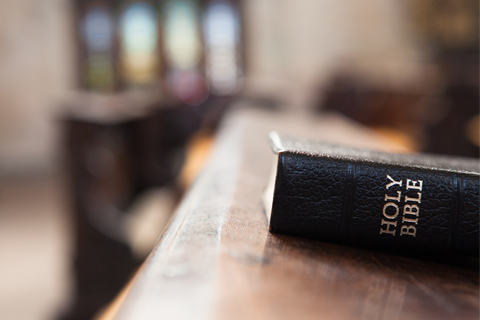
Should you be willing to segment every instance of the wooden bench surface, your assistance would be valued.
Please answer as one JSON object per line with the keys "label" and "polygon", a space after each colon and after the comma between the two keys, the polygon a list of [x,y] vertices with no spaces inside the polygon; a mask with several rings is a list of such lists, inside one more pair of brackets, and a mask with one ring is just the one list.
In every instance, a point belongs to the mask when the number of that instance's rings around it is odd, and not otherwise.
{"label": "wooden bench surface", "polygon": [[218,137],[216,147],[208,164],[184,199],[166,230],[121,300],[112,318],[137,320],[158,319],[420,319],[479,319],[479,288],[478,269],[369,251],[351,247],[272,234],[268,232],[266,219],[261,198],[269,178],[274,157],[268,146],[267,133],[272,130],[381,150],[393,149],[394,145],[335,115],[326,115],[317,119],[299,119],[292,115],[283,116],[253,110],[235,112],[228,117]]}

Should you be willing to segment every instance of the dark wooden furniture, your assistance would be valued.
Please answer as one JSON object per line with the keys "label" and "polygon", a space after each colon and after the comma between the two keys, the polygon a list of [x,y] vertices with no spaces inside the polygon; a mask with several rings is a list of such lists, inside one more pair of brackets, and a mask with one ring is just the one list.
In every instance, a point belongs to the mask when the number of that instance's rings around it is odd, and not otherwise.
{"label": "dark wooden furniture", "polygon": [[[133,255],[126,236],[122,220],[136,196],[145,189],[173,184],[182,165],[185,146],[189,137],[200,126],[200,119],[190,107],[184,105],[156,102],[145,108],[132,102],[121,108],[112,100],[120,98],[111,96],[101,99],[95,103],[93,98],[76,100],[72,102],[71,112],[63,117],[65,155],[69,178],[68,186],[74,234],[74,248],[72,263],[74,290],[72,306],[61,316],[62,320],[90,319],[101,308],[111,301],[141,263]],[[122,101],[129,101],[124,97]]]}
{"label": "dark wooden furniture", "polygon": [[102,319],[327,319],[479,319],[479,292],[478,261],[451,257],[437,258],[396,256],[387,252],[380,253],[356,248],[269,233],[262,203],[262,195],[271,171],[273,156],[267,144],[267,134],[271,129],[353,145],[386,150],[395,146],[337,116],[323,115],[316,119],[300,119],[293,115],[283,116],[265,112],[244,110],[230,115],[224,122],[210,162],[186,196],[168,227],[131,284]]}

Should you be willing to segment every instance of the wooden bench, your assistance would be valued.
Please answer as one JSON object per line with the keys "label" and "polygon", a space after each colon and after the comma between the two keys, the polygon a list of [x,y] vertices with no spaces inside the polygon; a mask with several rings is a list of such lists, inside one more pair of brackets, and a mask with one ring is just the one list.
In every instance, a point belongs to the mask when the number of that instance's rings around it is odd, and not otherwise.
{"label": "wooden bench", "polygon": [[102,319],[358,319],[479,319],[479,293],[478,260],[447,257],[434,259],[423,257],[407,257],[269,233],[261,199],[271,171],[273,156],[268,146],[267,133],[272,130],[381,150],[393,150],[395,145],[335,115],[324,115],[317,119],[305,118],[301,119],[293,115],[278,115],[260,111],[236,111],[225,120],[210,161],[184,199],[166,230],[133,280],[108,311],[103,314]]}

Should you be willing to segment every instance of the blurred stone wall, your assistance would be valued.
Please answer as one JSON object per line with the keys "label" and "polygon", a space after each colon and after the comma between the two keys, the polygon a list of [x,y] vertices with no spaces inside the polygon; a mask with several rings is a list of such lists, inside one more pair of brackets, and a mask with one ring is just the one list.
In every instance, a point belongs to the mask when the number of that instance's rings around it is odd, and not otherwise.
{"label": "blurred stone wall", "polygon": [[71,35],[70,2],[66,0],[1,0],[0,5],[0,175],[21,174],[48,170],[52,168],[58,155],[57,149],[58,133],[55,124],[55,118],[60,107],[60,101],[67,90],[71,90],[73,83],[73,57]]}
{"label": "blurred stone wall", "polygon": [[252,78],[251,87],[282,88],[278,92],[288,95],[292,102],[300,107],[304,107],[315,98],[316,92],[334,72],[349,71],[373,82],[395,86],[401,86],[415,79],[423,58],[416,40],[411,32],[408,2],[400,0],[335,0],[246,0],[247,46],[249,73]]}

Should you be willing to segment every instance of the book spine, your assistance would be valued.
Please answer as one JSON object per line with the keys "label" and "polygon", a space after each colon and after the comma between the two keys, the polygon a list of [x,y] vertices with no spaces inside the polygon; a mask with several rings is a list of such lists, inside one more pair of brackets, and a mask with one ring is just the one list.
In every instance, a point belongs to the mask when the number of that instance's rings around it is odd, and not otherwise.
{"label": "book spine", "polygon": [[472,174],[463,174],[437,170],[419,169],[411,167],[388,165],[366,161],[356,161],[327,157],[320,157],[280,151],[278,162],[270,227],[271,231],[321,240],[360,245],[364,247],[379,248],[406,251],[436,251],[475,256],[479,255],[479,177]]}

